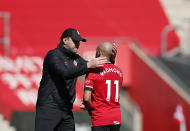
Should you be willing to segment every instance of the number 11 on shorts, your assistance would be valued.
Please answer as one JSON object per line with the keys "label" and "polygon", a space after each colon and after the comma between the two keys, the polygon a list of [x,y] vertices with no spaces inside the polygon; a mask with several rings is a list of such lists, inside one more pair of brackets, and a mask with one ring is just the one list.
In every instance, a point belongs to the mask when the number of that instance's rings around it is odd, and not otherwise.
{"label": "number 11 on shorts", "polygon": [[[111,80],[106,80],[107,88],[107,96],[106,100],[109,101],[110,101],[111,93]],[[117,86],[115,86],[116,90],[115,98],[115,102],[118,102],[119,94],[119,81],[118,80],[114,80],[114,84]]]}

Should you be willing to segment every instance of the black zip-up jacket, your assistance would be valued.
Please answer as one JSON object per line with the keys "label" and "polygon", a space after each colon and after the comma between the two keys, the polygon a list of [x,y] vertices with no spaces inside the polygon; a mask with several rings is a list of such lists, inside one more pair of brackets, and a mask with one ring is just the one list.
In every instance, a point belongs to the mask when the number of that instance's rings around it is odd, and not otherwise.
{"label": "black zip-up jacket", "polygon": [[38,93],[38,97],[36,107],[41,106],[46,106],[46,105],[62,109],[72,109],[74,100],[75,100],[76,95],[76,91],[75,89],[77,77],[88,73],[89,71],[87,67],[87,61],[86,61],[77,54],[74,53],[70,51],[63,47],[62,43],[60,43],[57,48],[48,52],[44,60],[43,67],[43,72]]}

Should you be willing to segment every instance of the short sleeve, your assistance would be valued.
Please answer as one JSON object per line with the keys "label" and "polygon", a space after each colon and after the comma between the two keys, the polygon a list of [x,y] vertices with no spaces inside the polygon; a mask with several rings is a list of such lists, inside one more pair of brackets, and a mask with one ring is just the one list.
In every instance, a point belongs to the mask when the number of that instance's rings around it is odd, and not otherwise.
{"label": "short sleeve", "polygon": [[86,76],[84,86],[84,90],[87,90],[92,91],[94,86],[94,82],[93,75],[94,74],[90,73]]}

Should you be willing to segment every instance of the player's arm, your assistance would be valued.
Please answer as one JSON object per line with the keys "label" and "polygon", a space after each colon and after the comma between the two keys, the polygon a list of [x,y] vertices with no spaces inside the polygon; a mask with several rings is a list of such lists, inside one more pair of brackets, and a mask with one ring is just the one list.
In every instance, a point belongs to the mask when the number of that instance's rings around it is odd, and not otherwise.
{"label": "player's arm", "polygon": [[84,90],[83,103],[85,105],[85,109],[89,112],[90,115],[91,113],[91,105],[92,101],[91,101],[93,86],[94,88],[94,78],[92,73],[90,73],[86,76],[84,86]]}
{"label": "player's arm", "polygon": [[89,113],[90,115],[91,113],[91,98],[92,90],[87,87],[85,87],[83,100],[83,104],[84,104],[86,109]]}

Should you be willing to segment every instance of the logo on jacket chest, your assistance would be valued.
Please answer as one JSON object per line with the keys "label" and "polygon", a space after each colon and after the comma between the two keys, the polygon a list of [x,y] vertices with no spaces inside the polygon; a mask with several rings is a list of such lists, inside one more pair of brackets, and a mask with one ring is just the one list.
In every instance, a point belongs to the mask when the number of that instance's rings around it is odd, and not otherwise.
{"label": "logo on jacket chest", "polygon": [[73,63],[75,67],[76,67],[78,63],[76,62],[78,61],[74,60]]}

